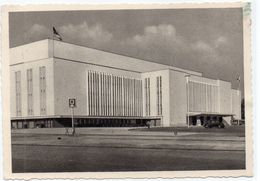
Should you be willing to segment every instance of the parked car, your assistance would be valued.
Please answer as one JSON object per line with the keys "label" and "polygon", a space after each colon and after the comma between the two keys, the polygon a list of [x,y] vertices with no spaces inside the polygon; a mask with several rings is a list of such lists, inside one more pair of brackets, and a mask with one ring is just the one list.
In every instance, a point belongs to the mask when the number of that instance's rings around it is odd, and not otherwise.
{"label": "parked car", "polygon": [[207,121],[204,125],[205,128],[211,128],[215,127],[220,128],[225,128],[225,124],[224,126],[223,122],[215,120],[211,120]]}
{"label": "parked car", "polygon": [[245,120],[241,119],[233,119],[231,123],[233,124],[231,125],[244,125],[245,124]]}

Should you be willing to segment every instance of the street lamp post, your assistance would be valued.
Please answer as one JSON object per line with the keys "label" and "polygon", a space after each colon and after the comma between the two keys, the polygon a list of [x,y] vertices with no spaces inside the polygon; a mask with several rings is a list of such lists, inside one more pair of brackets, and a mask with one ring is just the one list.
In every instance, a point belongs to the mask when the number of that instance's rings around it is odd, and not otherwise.
{"label": "street lamp post", "polygon": [[75,132],[74,119],[74,107],[72,107],[71,110],[71,114],[72,128],[72,134],[74,137]]}
{"label": "street lamp post", "polygon": [[72,129],[72,134],[74,137],[75,133],[74,118],[74,109],[76,106],[76,99],[69,99],[69,106],[71,109],[71,119],[72,127],[71,125]]}

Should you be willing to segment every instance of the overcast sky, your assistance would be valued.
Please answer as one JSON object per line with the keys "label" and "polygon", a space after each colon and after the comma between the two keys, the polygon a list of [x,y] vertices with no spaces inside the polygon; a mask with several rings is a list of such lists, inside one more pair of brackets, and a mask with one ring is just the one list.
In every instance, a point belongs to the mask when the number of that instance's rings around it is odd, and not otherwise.
{"label": "overcast sky", "polygon": [[52,26],[54,26],[62,37],[64,41],[114,52],[139,58],[201,72],[206,77],[231,81],[233,88],[238,88],[237,78],[241,75],[241,88],[243,85],[243,18],[241,8],[236,8],[232,9],[200,9],[136,10],[69,11],[51,12],[24,12],[10,13],[10,47],[16,46],[47,38],[52,38]]}

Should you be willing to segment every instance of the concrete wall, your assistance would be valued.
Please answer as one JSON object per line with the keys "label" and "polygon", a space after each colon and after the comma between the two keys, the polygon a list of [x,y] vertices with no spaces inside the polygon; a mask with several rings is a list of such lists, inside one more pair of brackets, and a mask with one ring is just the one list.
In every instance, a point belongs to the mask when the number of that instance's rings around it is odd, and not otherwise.
{"label": "concrete wall", "polygon": [[89,64],[82,64],[80,65],[85,66],[86,70],[88,70],[100,72],[110,74],[117,76],[123,76],[133,78],[141,79],[141,73],[138,73],[130,71],[125,71],[120,69],[114,68],[110,68],[102,66],[93,65]]}
{"label": "concrete wall", "polygon": [[66,61],[55,59],[54,60],[54,79],[55,89],[54,87],[55,100],[54,105],[55,103],[55,115],[70,115],[71,113],[70,114],[71,109],[69,107],[69,98],[75,98],[77,106],[74,110],[75,115],[86,115],[86,69],[84,65],[77,63]]}
{"label": "concrete wall", "polygon": [[206,78],[201,76],[192,76],[192,74],[189,78],[190,81],[202,83],[214,85],[218,85],[218,80]]}
{"label": "concrete wall", "polygon": [[[139,72],[145,72],[154,71],[171,68],[176,70],[189,72],[191,74],[201,75],[201,73],[193,71],[181,69],[176,67],[161,64],[129,57],[121,55],[115,53],[111,53],[94,49],[67,43],[59,41],[55,41],[54,44],[54,57],[80,61],[85,62],[92,63],[98,65],[113,67],[116,67],[121,69]],[[52,48],[50,48],[50,53],[52,53]],[[53,43],[50,43],[50,46],[53,46]]]}
{"label": "concrete wall", "polygon": [[54,86],[53,77],[53,63],[52,58],[48,58],[50,59],[44,59],[27,63],[20,64],[11,66],[10,71],[10,77],[11,81],[10,88],[10,95],[11,101],[10,99],[11,109],[11,116],[12,118],[16,117],[16,103],[15,82],[15,72],[17,71],[21,71],[21,100],[22,104],[21,106],[22,110],[21,111],[22,117],[27,117],[28,115],[27,94],[27,69],[28,69],[32,68],[33,74],[33,116],[30,117],[40,116],[40,103],[39,76],[39,67],[41,66],[45,66],[46,68],[46,115],[54,115],[54,89],[53,84]]}
{"label": "concrete wall", "polygon": [[216,80],[202,77],[194,76],[190,76],[189,79],[189,107],[189,112],[198,113],[218,113],[219,111],[219,88],[218,81]]}
{"label": "concrete wall", "polygon": [[235,114],[234,118],[237,119],[241,119],[241,92],[238,90],[231,89],[233,90],[231,90],[232,92],[232,113]]}
{"label": "concrete wall", "polygon": [[87,115],[87,92],[86,81],[87,71],[89,70],[107,73],[120,76],[124,76],[137,78],[141,78],[141,74],[133,72],[125,71],[117,69],[114,69],[92,65],[81,63],[55,58],[54,61],[54,68],[55,76],[54,74],[55,90],[55,115],[70,115],[70,109],[68,103],[69,98],[76,98],[77,107],[74,110],[75,115]]}
{"label": "concrete wall", "polygon": [[161,126],[170,126],[170,111],[169,106],[170,108],[170,103],[169,96],[170,98],[169,91],[169,70],[161,70],[163,71],[159,71],[144,73],[142,74],[143,86],[143,114],[145,117],[145,86],[144,84],[145,78],[150,78],[150,100],[151,116],[158,116],[157,113],[157,91],[156,78],[159,76],[163,77],[162,78],[162,119]]}
{"label": "concrete wall", "polygon": [[187,96],[186,79],[185,75],[187,75],[187,74],[180,72],[174,71],[170,71],[170,79],[169,83],[170,87],[169,86],[170,98],[169,96],[170,104],[170,126],[183,126],[187,125],[186,123],[187,103]]}
{"label": "concrete wall", "polygon": [[220,109],[220,113],[223,114],[230,114],[232,113],[231,106],[231,83],[229,82],[224,81],[220,80],[218,80],[219,86],[219,97]]}
{"label": "concrete wall", "polygon": [[18,63],[27,62],[44,59],[48,58],[52,58],[51,57],[49,54],[49,40],[41,40],[43,41],[39,41],[24,45],[16,47],[10,49],[10,65],[16,64]]}

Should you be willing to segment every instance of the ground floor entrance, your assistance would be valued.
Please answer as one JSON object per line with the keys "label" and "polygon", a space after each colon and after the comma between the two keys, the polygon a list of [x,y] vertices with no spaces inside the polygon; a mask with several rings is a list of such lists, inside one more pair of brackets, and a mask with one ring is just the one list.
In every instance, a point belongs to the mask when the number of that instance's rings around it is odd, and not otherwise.
{"label": "ground floor entrance", "polygon": [[[161,119],[159,118],[74,118],[74,126],[77,127],[133,127],[154,126],[160,126],[161,124]],[[48,118],[44,119],[35,119],[25,120],[27,119],[21,120],[12,120],[11,123],[11,128],[14,129],[38,128],[45,128],[66,127],[70,127],[72,126],[72,122],[71,118]]]}
{"label": "ground floor entrance", "polygon": [[215,114],[199,114],[195,115],[190,115],[189,118],[189,126],[203,126],[205,127],[210,124],[219,124],[230,125],[230,120],[232,120],[233,115],[229,115]]}

